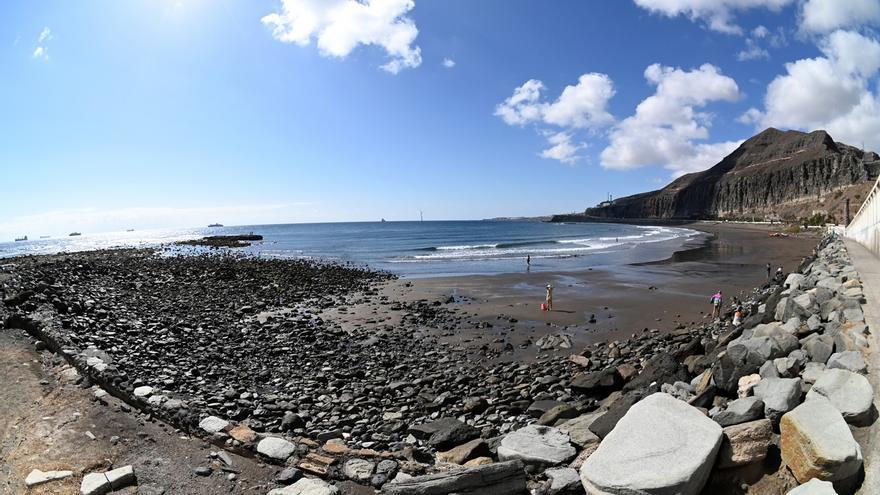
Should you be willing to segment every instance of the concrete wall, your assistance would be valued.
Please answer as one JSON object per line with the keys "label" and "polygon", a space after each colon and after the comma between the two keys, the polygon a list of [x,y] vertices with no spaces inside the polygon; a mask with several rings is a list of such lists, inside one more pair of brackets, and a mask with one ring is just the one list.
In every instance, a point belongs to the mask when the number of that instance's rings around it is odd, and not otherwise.
{"label": "concrete wall", "polygon": [[876,255],[880,257],[880,177],[877,181],[851,222],[846,228],[845,235],[863,245]]}

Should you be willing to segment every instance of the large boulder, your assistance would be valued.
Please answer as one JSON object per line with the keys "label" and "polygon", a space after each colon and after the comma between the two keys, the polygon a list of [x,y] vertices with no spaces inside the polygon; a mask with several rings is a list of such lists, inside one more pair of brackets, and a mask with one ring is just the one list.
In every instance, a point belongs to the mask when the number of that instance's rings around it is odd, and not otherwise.
{"label": "large boulder", "polygon": [[526,474],[523,463],[519,460],[485,465],[467,469],[460,469],[442,472],[434,474],[393,481],[384,485],[381,492],[387,495],[444,495],[454,493],[464,495],[520,495],[526,492]]}
{"label": "large boulder", "polygon": [[750,396],[732,401],[728,403],[725,409],[713,415],[711,418],[722,426],[730,426],[755,420],[761,418],[764,414],[764,404],[759,397]]}
{"label": "large boulder", "polygon": [[715,461],[722,439],[722,428],[695,408],[664,393],[656,393],[633,405],[581,468],[581,480],[588,493],[602,494],[677,493],[684,495],[696,495],[701,491]]}
{"label": "large boulder", "polygon": [[782,416],[780,424],[780,447],[782,458],[799,482],[803,483],[813,478],[829,481],[843,480],[856,474],[862,466],[862,454],[840,412],[825,397],[814,397]]}
{"label": "large boulder", "polygon": [[785,413],[795,408],[800,403],[801,393],[802,395],[800,378],[769,378],[761,380],[754,388],[753,394],[764,402],[765,410],[765,416],[775,422]]}
{"label": "large boulder", "polygon": [[557,466],[575,457],[577,451],[570,443],[569,435],[561,430],[552,427],[537,425],[530,425],[505,435],[497,449],[498,456],[501,461],[521,459],[525,464],[544,466]]}
{"label": "large boulder", "polygon": [[427,440],[428,444],[437,449],[447,449],[467,442],[480,436],[480,430],[472,426],[466,424],[454,418],[446,417],[434,421],[409,428],[409,432],[417,438]]}
{"label": "large boulder", "polygon": [[870,417],[873,401],[873,389],[867,378],[860,374],[841,369],[826,369],[819,376],[806,396],[807,400],[820,395],[828,399],[834,407],[838,409],[848,423],[861,424]]}
{"label": "large boulder", "polygon": [[866,373],[867,368],[861,353],[857,351],[845,351],[832,354],[827,362],[827,367],[832,368],[843,369],[859,373]]}
{"label": "large boulder", "polygon": [[577,375],[571,380],[570,387],[573,391],[584,394],[591,395],[595,395],[606,394],[620,389],[624,384],[624,380],[615,366],[604,370],[590,373],[582,373]]}
{"label": "large boulder", "polygon": [[786,495],[838,495],[831,482],[819,480],[814,478],[807,482],[797,487],[788,492]]}
{"label": "large boulder", "polygon": [[719,451],[717,463],[718,468],[726,468],[754,463],[766,458],[769,445],[773,434],[771,421],[766,419],[759,420],[735,425],[724,428],[722,445]]}
{"label": "large boulder", "polygon": [[673,383],[677,381],[689,381],[686,368],[668,354],[664,353],[659,353],[650,358],[645,364],[641,372],[628,383],[624,386],[623,390],[628,391],[633,391],[639,389],[643,389],[655,386],[655,391],[661,385],[665,383]]}
{"label": "large boulder", "polygon": [[279,437],[266,437],[257,444],[257,450],[260,454],[279,461],[284,461],[296,450],[296,446],[291,442]]}

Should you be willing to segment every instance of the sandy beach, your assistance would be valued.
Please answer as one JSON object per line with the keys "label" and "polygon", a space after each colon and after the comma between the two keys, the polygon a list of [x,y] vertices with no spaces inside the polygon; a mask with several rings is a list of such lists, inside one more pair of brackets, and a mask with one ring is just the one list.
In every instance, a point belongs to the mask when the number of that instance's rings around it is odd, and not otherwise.
{"label": "sandy beach", "polygon": [[[459,303],[448,305],[458,312],[493,325],[494,329],[506,328],[516,330],[508,336],[517,343],[536,340],[546,333],[563,332],[571,336],[576,348],[586,344],[627,337],[645,329],[655,329],[665,332],[703,321],[710,312],[709,297],[720,288],[727,297],[726,306],[733,296],[741,296],[766,283],[766,263],[770,263],[774,270],[781,265],[785,272],[795,270],[805,256],[811,253],[819,238],[818,233],[806,232],[783,238],[767,236],[778,226],[708,222],[699,222],[687,226],[708,234],[703,238],[690,241],[669,259],[657,262],[590,269],[585,271],[561,272],[527,272],[523,261],[523,272],[499,275],[434,278],[392,283],[386,290],[398,298],[437,300],[454,296]],[[543,313],[540,309],[548,282],[554,286],[554,311]]]}

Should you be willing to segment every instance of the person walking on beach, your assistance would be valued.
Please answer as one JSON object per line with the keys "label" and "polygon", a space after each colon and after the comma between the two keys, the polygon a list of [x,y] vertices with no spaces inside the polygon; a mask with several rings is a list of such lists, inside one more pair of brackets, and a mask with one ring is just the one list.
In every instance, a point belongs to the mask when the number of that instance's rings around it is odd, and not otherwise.
{"label": "person walking on beach", "polygon": [[713,307],[712,314],[712,318],[720,318],[723,301],[722,291],[719,290],[711,297],[710,301]]}
{"label": "person walking on beach", "polygon": [[771,269],[772,271],[771,264],[769,263],[766,264],[766,270],[767,278],[768,282],[771,278]]}
{"label": "person walking on beach", "polygon": [[527,270],[531,269],[530,268],[531,260],[530,255],[527,255]]}
{"label": "person walking on beach", "polygon": [[546,307],[548,311],[552,311],[553,301],[553,287],[550,283],[546,287],[546,302],[545,300]]}

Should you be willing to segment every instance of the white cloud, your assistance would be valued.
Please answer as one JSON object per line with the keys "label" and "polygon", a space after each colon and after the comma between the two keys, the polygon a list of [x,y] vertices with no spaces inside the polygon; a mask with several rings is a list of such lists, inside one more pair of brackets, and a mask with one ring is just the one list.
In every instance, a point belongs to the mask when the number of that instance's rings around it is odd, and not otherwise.
{"label": "white cloud", "polygon": [[737,101],[741,95],[737,84],[733,79],[722,74],[717,67],[707,64],[690,71],[653,64],[645,70],[645,78],[657,87],[655,94],[645,99],[637,106],[635,114],[623,120],[610,131],[609,145],[600,153],[602,166],[611,169],[625,170],[654,165],[662,165],[677,175],[705,169],[713,165],[738,146],[741,142],[698,143],[708,138],[712,115],[695,110],[715,101]]}
{"label": "white cloud", "polygon": [[877,40],[852,31],[835,31],[821,40],[819,46],[824,56],[799,60],[786,64],[786,74],[778,76],[768,85],[764,101],[765,107],[763,112],[753,108],[739,119],[745,122],[754,122],[760,127],[771,126],[807,130],[826,129],[835,139],[855,145],[863,142],[871,147],[880,148],[880,102],[871,87],[880,68],[880,44]]}
{"label": "white cloud", "polygon": [[[608,103],[615,93],[613,82],[607,75],[598,73],[588,73],[580,76],[577,84],[567,86],[556,100],[551,102],[542,101],[541,94],[546,88],[540,80],[532,79],[515,89],[512,95],[496,107],[494,114],[510,125],[537,124],[546,128],[541,133],[548,137],[550,147],[541,153],[542,157],[556,159],[565,163],[573,163],[579,159],[577,153],[585,145],[572,143],[572,132],[576,130],[595,130],[613,123],[613,117],[607,110]],[[556,130],[546,130],[547,126]]]}
{"label": "white cloud", "polygon": [[448,68],[450,69],[455,67],[457,63],[453,60],[449,58],[444,58],[442,62],[443,67]]}
{"label": "white cloud", "polygon": [[272,28],[272,34],[279,41],[308,46],[314,37],[319,50],[323,55],[344,58],[359,45],[374,45],[382,47],[391,59],[380,68],[394,74],[405,68],[413,68],[421,65],[421,49],[414,45],[418,30],[413,20],[405,15],[416,6],[413,0],[282,0],[281,12],[271,13],[262,18],[263,23]]}
{"label": "white cloud", "polygon": [[44,27],[37,39],[37,44],[31,56],[36,59],[42,59],[46,60],[49,58],[48,51],[47,42],[52,40],[53,38],[51,31],[48,27]]}
{"label": "white cloud", "polygon": [[769,59],[770,55],[767,49],[761,47],[753,38],[746,38],[746,47],[738,53],[737,60],[742,61],[761,59]]}
{"label": "white cloud", "polygon": [[566,164],[575,164],[580,158],[577,153],[587,145],[583,143],[572,144],[572,135],[568,132],[559,132],[547,136],[548,142],[551,146],[540,153],[541,158],[554,159]]}
{"label": "white cloud", "polygon": [[795,0],[634,0],[637,5],[652,12],[674,17],[681,15],[687,16],[692,20],[704,23],[712,30],[730,34],[742,34],[742,28],[734,22],[737,12],[761,8],[778,11]]}
{"label": "white cloud", "polygon": [[803,3],[801,12],[800,27],[804,32],[825,33],[841,28],[857,27],[863,25],[880,23],[880,1],[876,0],[808,0]]}
{"label": "white cloud", "polygon": [[760,25],[752,30],[752,37],[758,39],[762,39],[768,36],[770,32],[764,25]]}
{"label": "white cloud", "polygon": [[41,45],[44,41],[48,41],[52,39],[51,31],[48,27],[44,27],[44,29],[43,29],[38,37],[38,41],[36,42]]}

